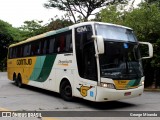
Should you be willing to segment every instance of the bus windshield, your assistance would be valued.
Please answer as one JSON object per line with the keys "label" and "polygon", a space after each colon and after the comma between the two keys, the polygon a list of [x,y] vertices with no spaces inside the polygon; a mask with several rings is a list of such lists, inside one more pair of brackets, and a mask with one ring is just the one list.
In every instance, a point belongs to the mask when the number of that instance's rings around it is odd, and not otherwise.
{"label": "bus windshield", "polygon": [[100,35],[105,39],[109,41],[109,40],[120,41],[125,41],[136,42],[137,40],[132,30],[116,26],[106,25],[96,24],[97,35]]}
{"label": "bus windshield", "polygon": [[105,53],[99,56],[100,62],[101,77],[104,77],[113,79],[118,80],[137,79],[141,78],[143,75],[142,66],[140,58],[140,54],[137,40],[132,31],[127,29],[114,26],[101,25],[97,25],[96,28],[97,28],[96,31],[97,35],[99,35],[103,36],[104,40],[105,49]]}

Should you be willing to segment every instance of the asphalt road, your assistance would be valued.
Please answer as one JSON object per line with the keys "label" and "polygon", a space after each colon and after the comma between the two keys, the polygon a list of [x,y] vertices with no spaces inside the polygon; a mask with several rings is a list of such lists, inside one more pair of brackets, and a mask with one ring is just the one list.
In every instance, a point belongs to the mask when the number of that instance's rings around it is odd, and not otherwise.
{"label": "asphalt road", "polygon": [[[74,99],[74,101],[70,102],[65,101],[61,98],[59,94],[52,92],[36,88],[30,86],[26,86],[23,88],[19,88],[13,84],[13,82],[7,79],[7,77],[6,73],[0,73],[0,111],[53,111],[73,111],[73,115],[75,110],[76,111],[82,111],[81,115],[80,115],[76,117],[56,117],[48,118],[44,117],[40,118],[22,118],[0,118],[0,120],[32,120],[68,120],[72,119],[85,120],[91,119],[98,120],[104,120],[108,119],[113,120],[122,120],[142,119],[147,120],[152,119],[158,120],[159,118],[160,117],[127,117],[123,117],[123,111],[130,111],[131,116],[132,116],[132,111],[146,111],[146,112],[150,111],[154,112],[159,115],[160,113],[160,92],[145,92],[142,96],[134,98],[116,101],[101,103],[96,103],[77,98]],[[110,114],[109,117],[92,117],[98,115],[98,113],[92,111],[98,111],[102,112],[107,111],[105,112]],[[82,113],[87,113],[87,111],[91,111],[94,115],[92,116],[89,112],[87,117],[80,117],[84,115]],[[120,116],[122,113],[122,117],[121,117],[112,116],[112,111]]]}

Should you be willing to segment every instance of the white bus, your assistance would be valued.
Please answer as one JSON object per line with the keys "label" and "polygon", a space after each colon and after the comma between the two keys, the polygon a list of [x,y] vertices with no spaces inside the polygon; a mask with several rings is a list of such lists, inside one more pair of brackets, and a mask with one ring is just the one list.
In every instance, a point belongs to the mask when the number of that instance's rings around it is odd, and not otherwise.
{"label": "white bus", "polygon": [[[139,96],[143,93],[144,85],[144,77],[142,67],[141,59],[150,58],[153,56],[153,48],[151,44],[147,42],[138,42],[134,34],[132,29],[127,27],[113,24],[97,22],[85,22],[83,23],[76,24],[69,27],[54,31],[52,31],[33,37],[21,42],[14,44],[9,47],[8,60],[7,62],[8,78],[16,83],[20,87],[24,84],[33,86],[41,88],[60,93],[63,99],[67,100],[71,100],[74,96],[77,97],[92,101],[109,101],[129,98]],[[141,57],[139,47],[140,44],[144,44],[148,46],[149,55],[146,57]]]}

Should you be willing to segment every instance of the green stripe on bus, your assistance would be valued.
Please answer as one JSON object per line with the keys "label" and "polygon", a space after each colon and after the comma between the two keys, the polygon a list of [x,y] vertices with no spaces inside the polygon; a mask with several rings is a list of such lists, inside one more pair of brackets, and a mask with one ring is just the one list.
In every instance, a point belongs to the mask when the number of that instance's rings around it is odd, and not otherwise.
{"label": "green stripe on bus", "polygon": [[47,80],[48,76],[49,76],[54,63],[56,56],[57,55],[47,55],[44,62],[41,72],[37,80],[35,81],[42,82],[43,82]]}
{"label": "green stripe on bus", "polygon": [[138,86],[140,83],[140,79],[139,79],[135,80],[135,81],[133,85],[134,86]]}
{"label": "green stripe on bus", "polygon": [[43,65],[45,60],[46,56],[39,56],[41,57],[37,57],[36,61],[33,72],[32,73],[32,74],[29,79],[34,81],[37,80],[41,72],[42,68]]}
{"label": "green stripe on bus", "polygon": [[69,27],[65,27],[67,28],[63,28],[56,31],[57,35],[59,33],[65,32],[69,30]]}
{"label": "green stripe on bus", "polygon": [[130,80],[130,81],[127,86],[131,87],[138,86],[140,81],[140,79],[136,79],[134,80]]}
{"label": "green stripe on bus", "polygon": [[69,30],[69,27],[65,27],[67,28],[63,28],[55,31],[51,31],[47,33],[46,32],[46,37],[49,36],[53,35],[64,32]]}

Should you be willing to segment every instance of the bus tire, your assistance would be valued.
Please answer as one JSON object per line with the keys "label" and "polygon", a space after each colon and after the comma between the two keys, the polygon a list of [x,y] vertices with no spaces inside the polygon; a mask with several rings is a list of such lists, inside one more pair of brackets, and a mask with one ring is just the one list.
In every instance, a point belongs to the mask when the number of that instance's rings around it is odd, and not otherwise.
{"label": "bus tire", "polygon": [[60,94],[63,99],[67,101],[71,101],[73,99],[72,96],[72,88],[69,82],[70,81],[65,80],[64,82],[63,80],[60,86]]}
{"label": "bus tire", "polygon": [[13,75],[13,80],[15,85],[17,86],[17,80],[15,72]]}
{"label": "bus tire", "polygon": [[17,85],[20,89],[21,88],[23,87],[21,75],[19,74],[17,78]]}

